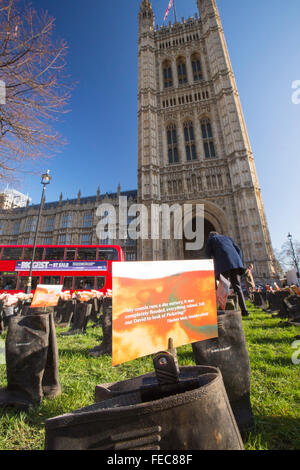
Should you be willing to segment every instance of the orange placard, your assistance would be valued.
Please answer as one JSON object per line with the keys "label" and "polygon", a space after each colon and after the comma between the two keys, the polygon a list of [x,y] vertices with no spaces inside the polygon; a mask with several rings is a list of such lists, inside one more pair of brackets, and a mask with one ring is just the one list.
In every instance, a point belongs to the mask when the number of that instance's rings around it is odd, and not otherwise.
{"label": "orange placard", "polygon": [[63,285],[37,285],[33,298],[31,305],[31,308],[52,307],[57,305],[62,289]]}
{"label": "orange placard", "polygon": [[113,263],[113,315],[112,362],[114,366],[141,357],[156,353],[168,349],[168,341],[171,337],[175,347],[216,337],[218,336],[216,302],[215,279],[213,261],[209,260],[193,260],[187,261],[130,262]]}

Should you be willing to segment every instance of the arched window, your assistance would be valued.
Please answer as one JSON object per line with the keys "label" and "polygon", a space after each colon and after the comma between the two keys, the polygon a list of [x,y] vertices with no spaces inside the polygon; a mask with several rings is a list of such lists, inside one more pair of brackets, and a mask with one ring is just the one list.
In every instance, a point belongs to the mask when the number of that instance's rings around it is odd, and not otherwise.
{"label": "arched window", "polygon": [[209,119],[205,119],[201,121],[201,125],[202,135],[204,147],[205,154],[205,158],[215,158],[216,156],[215,148],[214,143],[212,131],[211,123]]}
{"label": "arched window", "polygon": [[163,64],[163,76],[164,88],[168,88],[173,86],[172,70],[170,61],[165,61]]}
{"label": "arched window", "polygon": [[186,65],[184,58],[183,59],[182,57],[177,60],[177,64],[178,80],[179,85],[183,85],[187,83],[188,82],[187,78],[187,74]]}
{"label": "arched window", "polygon": [[197,54],[193,54],[191,58],[191,62],[193,74],[194,83],[203,79],[201,63],[200,58]]}
{"label": "arched window", "polygon": [[178,149],[177,134],[176,125],[174,124],[170,124],[167,128],[167,138],[168,154],[168,158],[169,164],[178,163],[179,161]]}
{"label": "arched window", "polygon": [[195,141],[193,125],[194,124],[190,121],[184,123],[184,135],[185,141],[186,157],[188,161],[195,160],[197,159],[197,157]]}

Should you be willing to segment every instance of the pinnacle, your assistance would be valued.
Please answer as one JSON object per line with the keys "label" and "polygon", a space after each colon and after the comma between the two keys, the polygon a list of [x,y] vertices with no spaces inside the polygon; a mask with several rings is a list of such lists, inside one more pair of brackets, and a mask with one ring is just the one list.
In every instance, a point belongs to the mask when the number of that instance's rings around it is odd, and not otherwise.
{"label": "pinnacle", "polygon": [[142,7],[151,9],[152,11],[152,5],[150,1],[151,0],[142,0],[141,7],[142,9]]}

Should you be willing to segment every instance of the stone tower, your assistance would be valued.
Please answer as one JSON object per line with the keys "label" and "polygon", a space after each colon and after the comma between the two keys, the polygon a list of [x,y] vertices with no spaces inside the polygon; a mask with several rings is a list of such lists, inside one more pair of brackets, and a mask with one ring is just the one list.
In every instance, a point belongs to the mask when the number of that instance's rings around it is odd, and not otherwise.
{"label": "stone tower", "polygon": [[[150,0],[142,0],[139,14],[138,65],[138,201],[148,207],[152,204],[205,204],[205,236],[211,229],[230,236],[242,247],[245,263],[254,262],[256,279],[266,280],[274,278],[274,258],[253,156],[219,14],[215,0],[197,0],[199,16],[158,28],[154,26],[154,16]],[[186,259],[203,256],[203,251],[189,253],[185,248],[184,240],[149,239],[138,242],[138,258],[143,260],[168,259]],[[192,212],[190,221],[184,220],[185,224],[194,222]]]}

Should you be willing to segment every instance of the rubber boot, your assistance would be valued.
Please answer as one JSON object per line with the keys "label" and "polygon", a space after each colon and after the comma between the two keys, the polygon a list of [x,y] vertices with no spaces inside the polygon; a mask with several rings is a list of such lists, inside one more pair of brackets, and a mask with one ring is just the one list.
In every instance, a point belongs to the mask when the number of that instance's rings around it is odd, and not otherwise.
{"label": "rubber boot", "polygon": [[74,299],[69,299],[71,300],[64,301],[64,302],[60,307],[57,313],[56,322],[58,326],[63,327],[69,327],[71,323],[74,313],[76,306],[76,300]]}
{"label": "rubber boot", "polygon": [[91,305],[92,306],[91,311],[90,318],[93,323],[96,324],[98,323],[98,312],[99,314],[98,305],[98,300],[95,296],[95,298],[92,298],[89,302]]}
{"label": "rubber boot", "polygon": [[254,306],[255,306],[259,308],[266,308],[267,306],[263,299],[262,294],[259,292],[254,292]]}
{"label": "rubber boot", "polygon": [[54,318],[54,313],[50,313],[48,316],[49,326],[49,335],[47,357],[42,382],[42,387],[44,396],[48,398],[52,398],[56,397],[61,394],[61,386],[59,380],[59,355],[56,334]]}
{"label": "rubber boot", "polygon": [[273,304],[273,312],[278,312],[273,315],[272,314],[272,318],[283,318],[287,317],[286,310],[286,305],[284,304],[284,300],[290,296],[290,293],[287,291],[279,291],[275,293],[275,296]]}
{"label": "rubber boot", "polygon": [[74,313],[73,320],[73,322],[69,331],[61,333],[62,336],[66,336],[78,334],[83,334],[85,333],[91,310],[91,305],[85,302],[79,302],[81,303],[77,303]]}
{"label": "rubber boot", "polygon": [[[64,415],[45,420],[45,450],[111,450],[115,451],[128,450],[212,450],[244,450],[243,443],[228,400],[220,371],[214,367],[200,367],[180,367],[180,382],[171,385],[168,390],[159,385],[153,373],[147,374],[142,378],[133,379],[127,393],[116,392],[112,398]],[[122,381],[114,388],[122,388]]]}
{"label": "rubber boot", "polygon": [[112,303],[111,298],[107,298],[109,299],[104,299],[103,306],[102,324],[103,336],[102,343],[99,345],[88,351],[88,355],[94,357],[99,357],[105,354],[112,355]]}
{"label": "rubber boot", "polygon": [[32,406],[39,404],[43,396],[42,381],[47,359],[49,340],[49,320],[48,315],[29,315],[24,317],[14,316],[9,319],[9,325],[6,340],[6,356],[7,388],[0,391],[0,407],[13,406],[19,409],[25,410]]}
{"label": "rubber boot", "polygon": [[251,373],[248,353],[244,334],[241,314],[238,312],[229,312],[222,315],[218,315],[218,338],[216,338],[192,344],[193,351],[196,364],[203,365],[209,365],[218,367],[221,371],[229,400],[239,428],[242,435],[251,430],[254,424],[253,415],[250,400],[250,377]]}
{"label": "rubber boot", "polygon": [[25,315],[29,314],[31,302],[31,301],[32,300],[23,302],[22,310],[21,312],[21,316],[25,316]]}
{"label": "rubber boot", "polygon": [[284,323],[285,326],[300,326],[300,298],[297,296],[291,295],[291,296],[284,298],[282,303],[285,305],[286,311],[287,322]]}

